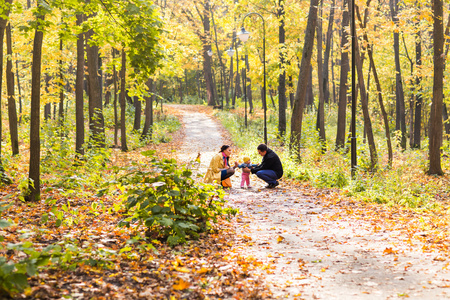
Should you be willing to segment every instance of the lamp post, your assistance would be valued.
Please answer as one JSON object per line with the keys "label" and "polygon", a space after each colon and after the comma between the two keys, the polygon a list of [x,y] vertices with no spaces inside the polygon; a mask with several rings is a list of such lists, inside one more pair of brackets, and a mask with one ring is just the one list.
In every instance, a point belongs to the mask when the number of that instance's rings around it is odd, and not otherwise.
{"label": "lamp post", "polygon": [[266,95],[266,67],[265,46],[265,21],[261,14],[254,12],[250,12],[244,16],[242,23],[242,27],[240,32],[238,33],[237,34],[239,38],[242,42],[246,42],[248,39],[250,35],[250,33],[246,31],[243,25],[246,18],[251,15],[256,15],[260,17],[263,23],[263,66],[264,80],[263,87],[264,91],[263,95],[263,99],[264,121],[264,142],[267,146],[267,116]]}
{"label": "lamp post", "polygon": [[351,178],[355,180],[357,163],[356,134],[356,68],[355,64],[356,60],[356,54],[355,47],[356,43],[355,20],[355,1],[351,0],[351,24],[352,52],[351,56],[352,62],[352,92],[351,90],[352,98],[352,110],[351,129],[352,133],[351,138]]}

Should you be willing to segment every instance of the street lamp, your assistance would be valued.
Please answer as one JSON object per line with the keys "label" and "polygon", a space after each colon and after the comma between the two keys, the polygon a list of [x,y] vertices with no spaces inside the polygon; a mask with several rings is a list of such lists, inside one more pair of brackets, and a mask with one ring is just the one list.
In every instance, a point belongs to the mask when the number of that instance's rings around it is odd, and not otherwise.
{"label": "street lamp", "polygon": [[[265,46],[265,21],[261,14],[255,12],[251,12],[247,14],[243,17],[242,24],[243,25],[246,18],[251,15],[256,15],[260,17],[263,23],[263,63],[264,81],[264,85],[263,90],[264,88],[263,99],[264,121],[264,142],[267,146],[267,116],[266,95],[266,67]],[[237,33],[237,35],[242,42],[246,42],[249,39],[250,33],[245,30],[244,26],[242,26],[241,31]]]}
{"label": "street lamp", "polygon": [[226,53],[231,57],[233,57],[233,56],[235,52],[234,48],[233,50],[231,45],[230,47],[227,51],[226,49]]}

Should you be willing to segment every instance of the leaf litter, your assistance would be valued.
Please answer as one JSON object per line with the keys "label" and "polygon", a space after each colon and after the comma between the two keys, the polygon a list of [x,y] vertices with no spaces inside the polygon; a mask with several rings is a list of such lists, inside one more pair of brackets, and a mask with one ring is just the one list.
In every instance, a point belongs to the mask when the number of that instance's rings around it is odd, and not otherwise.
{"label": "leaf litter", "polygon": [[[211,234],[202,234],[199,239],[171,248],[160,241],[132,240],[136,233],[133,228],[119,228],[120,212],[113,209],[118,200],[113,195],[94,197],[96,191],[87,189],[82,193],[69,195],[58,189],[48,189],[40,203],[28,204],[16,200],[17,186],[2,188],[1,195],[16,203],[3,215],[17,225],[3,229],[4,244],[31,240],[38,249],[53,244],[72,245],[71,255],[77,258],[60,267],[44,269],[29,280],[30,288],[14,297],[18,299],[58,299],[62,297],[80,299],[249,299],[281,298],[298,299],[394,299],[399,297],[424,298],[450,298],[448,266],[449,242],[449,220],[447,212],[425,211],[385,206],[358,201],[332,190],[317,189],[284,179],[276,190],[265,190],[262,183],[253,178],[254,190],[230,189],[227,196],[229,204],[240,209],[240,213],[232,223],[221,221]],[[170,158],[183,156],[192,162],[199,152],[189,139],[190,146],[186,146],[188,128],[184,119],[189,108],[183,107],[171,110],[171,114],[180,111],[179,118],[185,123],[169,144],[151,145],[147,148],[157,150],[158,156]],[[211,155],[225,142],[230,142],[229,135],[220,127],[220,140],[201,141],[201,163],[193,166],[201,174]],[[117,151],[112,164],[121,165],[141,160],[140,149],[123,154]],[[45,219],[55,205],[62,210],[64,205],[73,221],[67,219],[57,228],[55,218]],[[1,253],[14,260],[24,254],[18,253]],[[211,110],[202,108],[201,114],[211,118]],[[233,176],[233,186],[239,186],[239,176]],[[93,208],[91,203],[100,203],[99,208]]]}

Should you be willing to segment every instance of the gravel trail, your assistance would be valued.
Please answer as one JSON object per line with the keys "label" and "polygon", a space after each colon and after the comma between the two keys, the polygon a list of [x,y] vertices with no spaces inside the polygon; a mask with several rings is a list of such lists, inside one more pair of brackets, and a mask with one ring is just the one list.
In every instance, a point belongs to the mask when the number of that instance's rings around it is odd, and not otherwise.
{"label": "gravel trail", "polygon": [[[273,298],[294,299],[450,299],[450,279],[448,258],[439,257],[439,253],[426,253],[400,240],[398,232],[385,230],[374,230],[373,225],[354,216],[344,217],[337,212],[341,208],[328,207],[316,197],[297,187],[288,186],[283,180],[278,188],[271,190],[262,188],[265,184],[252,175],[253,190],[239,189],[240,173],[233,177],[233,188],[228,191],[227,198],[230,205],[239,208],[240,212],[235,222],[238,234],[234,251],[239,251],[245,256],[252,256],[262,262],[260,273],[272,293]],[[198,167],[199,174],[204,174],[211,158],[225,141],[220,124],[204,113],[193,111],[190,107],[180,106],[183,116],[185,137],[183,145],[178,158],[187,162],[196,159],[200,149],[201,161]]]}

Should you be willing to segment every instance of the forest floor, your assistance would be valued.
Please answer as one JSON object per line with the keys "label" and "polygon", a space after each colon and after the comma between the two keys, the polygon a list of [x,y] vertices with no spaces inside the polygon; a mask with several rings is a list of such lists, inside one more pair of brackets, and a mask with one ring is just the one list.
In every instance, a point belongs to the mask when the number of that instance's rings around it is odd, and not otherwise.
{"label": "forest floor", "polygon": [[[360,203],[338,195],[336,191],[313,189],[307,185],[285,180],[275,189],[264,189],[264,182],[251,175],[252,189],[240,189],[240,172],[232,178],[233,187],[227,191],[226,199],[231,206],[239,208],[240,213],[232,224],[236,232],[231,252],[240,253],[247,261],[256,260],[258,266],[252,274],[262,280],[264,286],[268,289],[267,296],[272,298],[305,299],[450,299],[450,280],[447,244],[437,241],[436,235],[445,234],[449,228],[437,228],[435,233],[417,230],[417,223],[427,221],[410,211],[400,208],[390,208],[374,204]],[[201,153],[200,174],[204,173],[212,156],[216,153],[222,144],[230,143],[230,138],[222,126],[205,112],[198,112],[187,106],[178,106],[183,115],[184,131],[184,141],[178,155],[181,160],[192,161]],[[231,160],[239,158],[235,155]]]}
{"label": "forest floor", "polygon": [[[1,216],[16,224],[0,230],[0,235],[4,237],[2,244],[29,242],[38,250],[50,245],[60,245],[66,262],[40,267],[38,274],[28,280],[30,287],[23,292],[13,295],[15,299],[304,299],[450,299],[450,289],[448,228],[443,228],[438,220],[448,218],[447,213],[437,214],[375,204],[358,202],[335,191],[314,189],[306,184],[282,179],[277,189],[264,189],[265,184],[252,175],[252,189],[240,189],[240,172],[232,178],[233,188],[226,191],[225,198],[230,206],[238,208],[240,213],[229,222],[223,220],[212,233],[201,235],[199,239],[172,248],[157,240],[136,239],[137,229],[116,226],[123,217],[120,210],[115,210],[120,201],[114,191],[104,196],[96,196],[100,186],[88,180],[97,180],[90,169],[74,168],[69,172],[56,165],[54,170],[43,175],[42,198],[40,202],[24,203],[18,199],[18,183],[0,188],[0,198],[14,204]],[[140,154],[144,150],[155,150],[161,158],[175,158],[190,165],[200,180],[213,156],[223,144],[232,142],[229,134],[214,117],[211,109],[203,106],[165,106],[170,114],[177,115],[183,124],[182,129],[175,133],[169,143],[149,146],[124,153],[115,148],[110,162],[111,166],[130,166],[131,161],[145,163],[145,157]],[[21,155],[13,159],[15,177],[27,174],[27,151],[24,144]],[[0,254],[12,260],[24,257],[23,251],[1,250]],[[103,176],[108,178],[114,174],[114,168],[106,167]],[[64,212],[62,222],[58,224],[56,213]],[[232,159],[238,159],[240,149],[236,149]],[[200,164],[193,163],[200,152]],[[73,184],[73,190],[66,185]]]}

